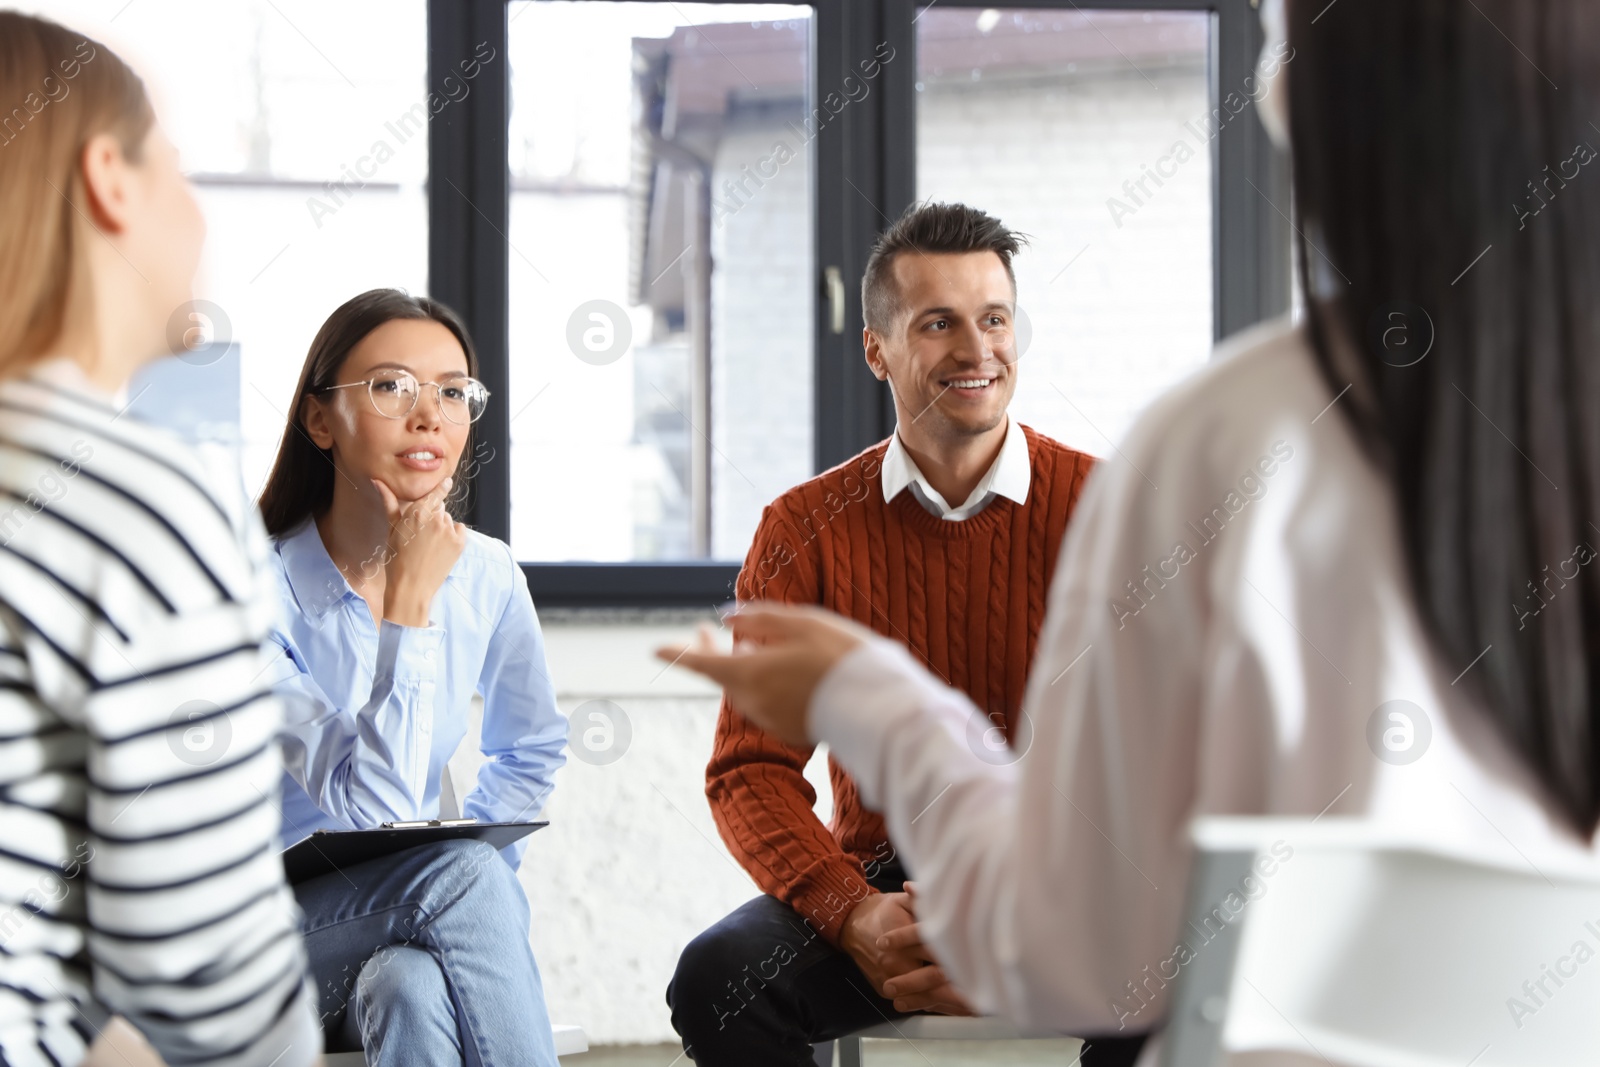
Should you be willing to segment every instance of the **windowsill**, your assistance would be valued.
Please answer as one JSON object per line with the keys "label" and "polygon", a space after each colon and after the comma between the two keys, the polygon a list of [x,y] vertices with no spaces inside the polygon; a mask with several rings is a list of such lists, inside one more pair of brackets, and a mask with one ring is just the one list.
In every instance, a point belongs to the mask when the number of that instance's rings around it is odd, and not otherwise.
{"label": "windowsill", "polygon": [[717,698],[721,690],[709,681],[682,668],[671,667],[653,654],[657,648],[691,641],[699,624],[718,625],[717,615],[708,609],[558,608],[539,610],[546,642],[547,658],[560,698]]}
{"label": "windowsill", "polygon": [[535,603],[540,609],[675,610],[709,610],[732,599],[740,563],[727,561],[631,561],[611,563],[587,562],[544,563],[521,563]]}

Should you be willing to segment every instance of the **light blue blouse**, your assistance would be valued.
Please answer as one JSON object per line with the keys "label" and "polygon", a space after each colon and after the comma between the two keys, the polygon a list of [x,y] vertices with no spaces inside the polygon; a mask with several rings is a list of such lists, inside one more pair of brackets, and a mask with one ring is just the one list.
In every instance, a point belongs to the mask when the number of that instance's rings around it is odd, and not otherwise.
{"label": "light blue blouse", "polygon": [[[466,735],[474,692],[484,695],[481,749],[487,760],[461,806],[461,815],[491,822],[535,818],[553,789],[553,774],[563,763],[568,723],[557,707],[545,657],[542,634],[524,576],[506,544],[474,531],[432,604],[428,628],[374,623],[368,604],[351,587],[329,557],[313,521],[275,543],[272,558],[284,605],[283,626],[272,635],[285,654],[275,665],[274,687],[286,697],[283,799],[285,847],[317,829],[372,828],[383,822],[439,817],[441,771]],[[526,840],[502,852],[514,867],[519,864]]]}

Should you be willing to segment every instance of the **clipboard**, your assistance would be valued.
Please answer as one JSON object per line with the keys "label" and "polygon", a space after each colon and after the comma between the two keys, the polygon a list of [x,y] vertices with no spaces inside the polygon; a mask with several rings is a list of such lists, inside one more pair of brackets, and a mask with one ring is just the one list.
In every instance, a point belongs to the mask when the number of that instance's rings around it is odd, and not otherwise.
{"label": "clipboard", "polygon": [[500,849],[548,825],[548,821],[483,823],[472,820],[430,820],[418,822],[385,824],[375,829],[343,830],[318,830],[281,852],[288,884],[293,885],[336,871],[412,848],[454,839],[478,839]]}

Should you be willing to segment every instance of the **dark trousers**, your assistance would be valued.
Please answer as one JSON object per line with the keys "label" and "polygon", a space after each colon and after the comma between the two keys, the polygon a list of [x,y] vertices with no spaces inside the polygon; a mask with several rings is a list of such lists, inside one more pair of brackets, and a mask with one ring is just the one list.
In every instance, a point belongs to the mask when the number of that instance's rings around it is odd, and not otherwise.
{"label": "dark trousers", "polygon": [[[831,1041],[888,1020],[904,1018],[891,1001],[880,997],[848,954],[830,945],[793,908],[765,894],[751,900],[694,939],[683,952],[666,995],[673,1023],[691,1060],[704,1067],[814,1067],[812,1044]],[[1144,1038],[1092,1039],[1085,1044],[1082,1067],[1132,1067]],[[902,870],[884,867],[870,882],[879,891],[899,891],[906,876]]]}

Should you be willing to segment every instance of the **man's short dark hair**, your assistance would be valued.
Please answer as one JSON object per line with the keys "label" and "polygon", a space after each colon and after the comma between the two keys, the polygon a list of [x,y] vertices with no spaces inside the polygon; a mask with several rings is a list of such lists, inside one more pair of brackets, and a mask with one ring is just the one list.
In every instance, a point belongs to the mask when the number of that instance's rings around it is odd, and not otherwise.
{"label": "man's short dark hair", "polygon": [[991,251],[998,255],[1008,275],[1015,296],[1016,284],[1011,259],[1028,240],[1025,235],[1012,231],[996,218],[964,204],[929,203],[912,206],[878,238],[868,260],[862,283],[862,303],[865,322],[876,333],[885,334],[904,308],[892,269],[896,257],[905,252],[936,253],[963,253]]}

